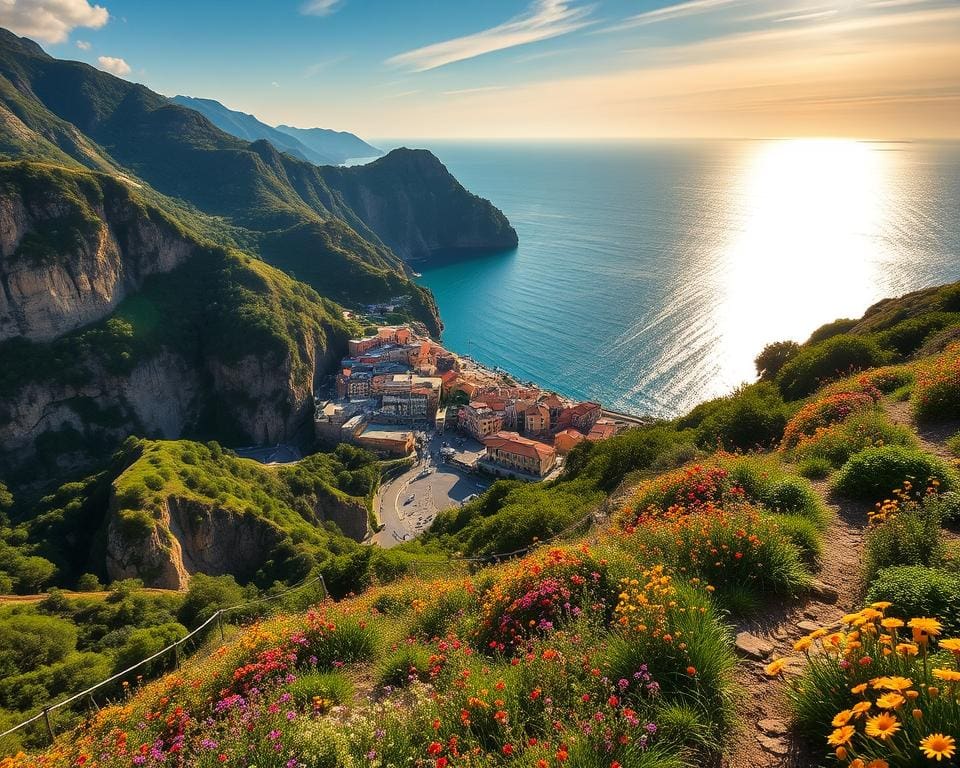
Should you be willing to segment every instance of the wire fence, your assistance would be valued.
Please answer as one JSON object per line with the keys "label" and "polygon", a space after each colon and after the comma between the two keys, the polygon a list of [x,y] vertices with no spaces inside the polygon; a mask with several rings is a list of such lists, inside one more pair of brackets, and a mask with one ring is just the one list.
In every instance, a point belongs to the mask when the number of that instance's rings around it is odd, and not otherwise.
{"label": "wire fence", "polygon": [[41,722],[50,744],[54,741],[56,736],[52,714],[59,710],[85,700],[93,710],[100,709],[93,694],[100,692],[136,672],[159,660],[166,660],[179,669],[183,658],[182,648],[195,640],[206,630],[216,623],[216,628],[219,632],[219,644],[225,643],[224,618],[232,613],[266,603],[274,602],[318,583],[322,589],[322,600],[329,595],[322,575],[318,575],[284,591],[216,610],[198,626],[183,637],[129,667],[106,678],[83,690],[42,708],[40,712],[0,733],[0,746],[10,736],[30,726]]}

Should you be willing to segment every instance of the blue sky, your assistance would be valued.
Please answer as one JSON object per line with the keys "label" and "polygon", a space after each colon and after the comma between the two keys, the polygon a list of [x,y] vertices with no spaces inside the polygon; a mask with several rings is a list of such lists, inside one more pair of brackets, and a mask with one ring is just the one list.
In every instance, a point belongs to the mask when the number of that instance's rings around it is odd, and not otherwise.
{"label": "blue sky", "polygon": [[810,135],[955,136],[960,122],[960,6],[957,0],[518,0],[234,0],[8,0],[0,6],[0,24],[39,40],[52,55],[86,61],[166,93],[214,98],[271,122],[352,130],[367,136],[573,137]]}

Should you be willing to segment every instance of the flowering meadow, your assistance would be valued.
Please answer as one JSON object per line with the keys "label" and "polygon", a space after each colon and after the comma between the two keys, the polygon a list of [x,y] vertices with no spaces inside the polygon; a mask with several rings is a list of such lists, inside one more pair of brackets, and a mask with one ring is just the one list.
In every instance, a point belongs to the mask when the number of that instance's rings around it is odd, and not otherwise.
{"label": "flowering meadow", "polygon": [[292,768],[372,766],[521,766],[525,768],[654,766],[665,768],[695,764],[716,751],[729,723],[730,680],[734,664],[728,632],[719,619],[706,586],[662,566],[644,567],[613,541],[544,549],[522,559],[460,579],[403,580],[350,599],[251,625],[234,641],[187,664],[176,674],[131,689],[124,702],[101,710],[87,724],[63,736],[46,752],[7,759],[2,768],[225,766]]}

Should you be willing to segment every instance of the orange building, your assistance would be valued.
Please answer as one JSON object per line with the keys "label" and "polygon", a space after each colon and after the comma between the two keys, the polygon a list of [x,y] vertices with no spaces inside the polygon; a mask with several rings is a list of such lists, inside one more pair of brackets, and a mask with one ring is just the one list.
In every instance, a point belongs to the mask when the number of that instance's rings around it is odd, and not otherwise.
{"label": "orange building", "polygon": [[556,463],[556,452],[553,447],[540,442],[523,437],[514,432],[499,432],[483,440],[487,451],[487,460],[506,469],[522,472],[540,477],[547,475]]}
{"label": "orange building", "polygon": [[554,447],[558,454],[565,455],[571,451],[575,446],[586,439],[582,433],[573,429],[565,429],[557,433],[554,438]]}

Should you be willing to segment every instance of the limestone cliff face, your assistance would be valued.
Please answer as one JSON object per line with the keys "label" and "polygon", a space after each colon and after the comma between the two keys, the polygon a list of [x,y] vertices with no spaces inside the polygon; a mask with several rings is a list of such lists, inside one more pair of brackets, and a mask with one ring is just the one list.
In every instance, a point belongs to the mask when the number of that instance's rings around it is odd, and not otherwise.
{"label": "limestone cliff face", "polygon": [[505,250],[518,246],[517,234],[503,213],[488,201],[469,192],[454,178],[436,156],[425,150],[403,149],[395,150],[370,164],[343,169],[323,169],[346,203],[381,240],[405,260],[419,260],[443,253]]}
{"label": "limestone cliff face", "polygon": [[200,572],[212,575],[233,574],[243,579],[249,578],[260,566],[283,536],[282,532],[270,522],[251,514],[240,514],[215,506],[210,506],[188,499],[171,496],[166,501],[154,526],[146,536],[132,535],[124,529],[115,498],[112,504],[112,512],[108,525],[106,563],[110,579],[141,578],[147,586],[171,589],[186,589],[191,573]]}
{"label": "limestone cliff face", "polygon": [[193,245],[164,220],[154,221],[117,189],[102,199],[39,191],[26,184],[0,186],[0,341],[17,336],[33,340],[48,340],[107,316],[126,295],[137,290],[148,275],[172,270],[191,256]]}

